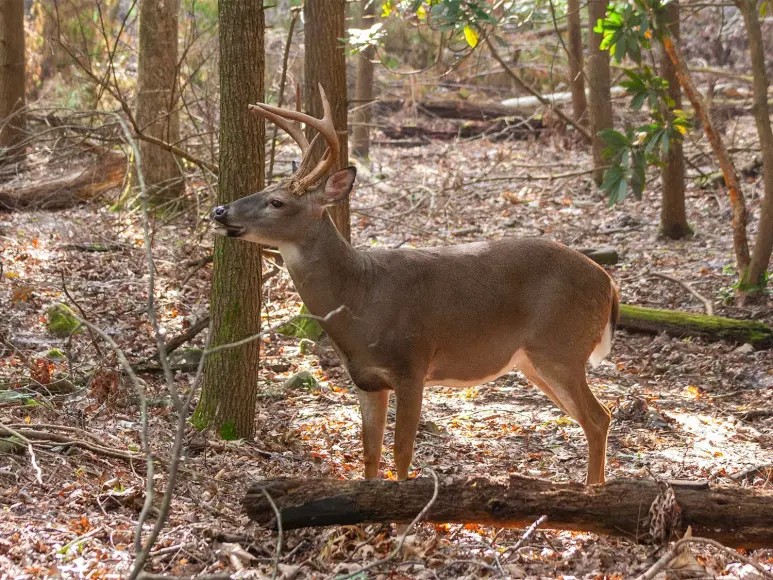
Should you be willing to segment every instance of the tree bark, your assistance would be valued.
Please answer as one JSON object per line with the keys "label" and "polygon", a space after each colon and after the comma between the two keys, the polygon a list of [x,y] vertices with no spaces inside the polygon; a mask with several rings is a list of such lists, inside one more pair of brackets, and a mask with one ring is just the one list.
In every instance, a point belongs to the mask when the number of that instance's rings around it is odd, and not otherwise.
{"label": "tree bark", "polygon": [[617,327],[629,330],[656,334],[664,332],[671,336],[682,337],[686,336],[701,337],[710,341],[725,340],[737,343],[749,343],[758,348],[766,348],[773,347],[773,328],[760,321],[752,320],[742,320],[677,311],[641,307],[622,304],[620,308],[620,319]]}
{"label": "tree bark", "polygon": [[[375,57],[374,47],[370,46],[361,52],[357,60],[355,99],[356,113],[354,113],[353,142],[353,155],[365,159],[369,157],[370,133],[370,126],[372,115],[373,84],[374,72],[374,65],[372,61]],[[367,29],[373,26],[375,19],[375,10],[376,2],[369,0],[361,0],[360,4],[362,12],[360,22],[360,28]]]}
{"label": "tree bark", "polygon": [[599,19],[605,18],[607,1],[603,0],[589,0],[588,5],[589,16],[588,29],[588,38],[589,54],[587,70],[588,83],[593,156],[596,169],[593,176],[596,183],[600,185],[603,180],[604,167],[606,163],[603,157],[604,142],[597,136],[600,131],[613,127],[612,107],[610,89],[610,76],[609,53],[599,47],[603,36],[593,31]]}
{"label": "tree bark", "polygon": [[[437,499],[426,513],[425,521],[437,523],[473,523],[501,527],[526,527],[542,515],[548,515],[545,527],[646,538],[648,528],[647,519],[649,507],[661,492],[658,483],[650,480],[616,479],[601,485],[585,486],[579,483],[556,483],[512,475],[508,478],[494,478],[440,476]],[[371,480],[352,481],[327,479],[287,478],[268,480],[253,484],[242,502],[250,519],[263,524],[275,524],[275,512],[261,491],[266,490],[279,509],[283,530],[303,527],[368,523],[408,523],[429,503],[434,491],[433,479],[423,478],[403,481]],[[671,482],[681,511],[683,529],[691,525],[695,535],[713,538],[727,545],[753,548],[770,546],[773,541],[773,491],[735,486],[711,486],[702,482]]]}
{"label": "tree bark", "polygon": [[[264,123],[248,113],[247,104],[264,101],[264,14],[261,3],[250,0],[220,0],[218,5],[220,48],[220,133],[219,178],[217,204],[224,204],[262,189],[264,180]],[[236,341],[258,334],[260,330],[261,258],[259,245],[216,235],[210,309],[212,324],[210,344],[215,346]],[[204,383],[199,403],[193,417],[193,423],[197,428],[213,427],[225,438],[249,438],[253,436],[259,360],[259,340],[245,345],[225,350],[207,358],[204,369]]]}
{"label": "tree bark", "polygon": [[732,208],[732,218],[733,240],[737,268],[741,279],[749,263],[749,252],[746,233],[746,209],[742,191],[732,161],[720,136],[713,127],[708,111],[699,92],[695,86],[688,70],[680,49],[670,36],[666,35],[662,37],[662,44],[674,67],[674,71],[681,85],[703,125],[705,133],[723,172],[728,189]]}
{"label": "tree bark", "polygon": [[583,68],[583,51],[582,28],[580,14],[580,0],[567,0],[568,25],[567,34],[568,53],[573,112],[575,121],[584,125],[588,126],[587,105]]}
{"label": "tree bark", "polygon": [[[304,84],[304,95],[305,111],[315,117],[322,117],[322,107],[317,84],[321,84],[326,93],[331,106],[334,124],[339,134],[341,145],[339,159],[335,167],[331,168],[331,173],[348,165],[348,149],[347,124],[348,106],[346,76],[345,47],[341,40],[345,35],[344,21],[346,4],[344,0],[306,0],[304,7],[305,37]],[[350,240],[350,214],[348,199],[328,210],[336,226],[345,239]],[[327,146],[322,139],[313,152],[315,159],[319,159]],[[307,129],[309,140],[313,135],[311,130]]]}
{"label": "tree bark", "polygon": [[25,159],[24,141],[26,137],[26,124],[23,110],[25,106],[25,66],[26,68],[24,37],[24,0],[3,0],[0,4],[0,165]]}
{"label": "tree bark", "polygon": [[[167,143],[176,144],[180,139],[179,116],[177,105],[179,95],[178,72],[178,16],[180,8],[180,0],[143,0],[140,4],[139,47],[136,109],[135,118],[141,132]],[[184,190],[184,183],[182,171],[175,156],[170,152],[144,141],[139,141],[139,148],[144,176],[150,198],[156,201],[172,200],[181,196]]]}
{"label": "tree bark", "polygon": [[760,294],[766,285],[765,274],[767,270],[773,248],[773,132],[771,128],[770,113],[767,97],[769,83],[766,70],[764,48],[756,0],[740,0],[736,3],[743,14],[746,27],[752,65],[753,79],[754,105],[753,109],[761,148],[763,169],[764,197],[762,201],[757,234],[749,266],[742,279],[739,290],[751,294]]}
{"label": "tree bark", "polygon": [[[692,231],[687,221],[685,203],[685,166],[682,140],[672,142],[664,165],[661,170],[662,192],[661,199],[660,232],[669,239],[679,239],[691,235]],[[669,83],[668,94],[674,100],[674,109],[682,109],[681,90],[674,66],[665,51],[661,51],[660,60],[661,76]],[[674,1],[665,6],[666,16],[669,20],[668,28],[675,41],[679,43],[680,33],[680,14],[678,0]],[[673,116],[672,111],[666,111],[666,115]]]}

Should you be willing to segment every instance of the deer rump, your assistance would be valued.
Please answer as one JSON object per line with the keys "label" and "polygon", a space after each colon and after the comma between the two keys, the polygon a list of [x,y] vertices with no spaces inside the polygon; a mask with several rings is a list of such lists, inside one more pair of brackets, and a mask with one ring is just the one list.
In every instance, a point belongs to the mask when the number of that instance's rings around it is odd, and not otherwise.
{"label": "deer rump", "polygon": [[[588,360],[597,365],[609,352],[617,316],[617,291],[608,273],[585,256],[558,243],[536,239],[507,239],[429,249],[375,250],[357,253],[358,291],[344,299],[342,312],[323,324],[356,387],[369,392],[395,388],[397,384],[416,381],[420,376],[424,385],[472,386],[487,382],[522,366],[523,359],[530,355],[585,365]],[[315,295],[298,288],[312,313],[322,316],[328,314],[315,308]]]}

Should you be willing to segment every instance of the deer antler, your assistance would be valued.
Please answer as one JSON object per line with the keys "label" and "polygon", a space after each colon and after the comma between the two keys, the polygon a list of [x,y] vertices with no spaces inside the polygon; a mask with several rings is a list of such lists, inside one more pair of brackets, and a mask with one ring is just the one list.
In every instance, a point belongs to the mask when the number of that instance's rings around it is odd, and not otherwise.
{"label": "deer antler", "polygon": [[[326,172],[334,165],[338,158],[340,146],[339,139],[333,123],[330,105],[324,90],[320,83],[319,88],[323,109],[323,116],[320,120],[302,112],[261,103],[254,105],[249,105],[249,110],[271,121],[288,133],[300,147],[302,152],[302,162],[291,178],[290,189],[297,195],[301,195],[323,177]],[[329,146],[322,157],[314,167],[310,169],[311,159],[310,155],[320,135],[324,138]],[[300,123],[304,123],[308,126],[315,128],[318,132],[310,144],[301,130]]]}

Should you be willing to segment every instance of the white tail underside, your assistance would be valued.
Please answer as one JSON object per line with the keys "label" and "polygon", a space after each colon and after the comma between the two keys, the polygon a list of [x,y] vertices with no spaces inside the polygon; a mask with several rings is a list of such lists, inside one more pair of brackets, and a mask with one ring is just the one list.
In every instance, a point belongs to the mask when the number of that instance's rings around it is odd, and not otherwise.
{"label": "white tail underside", "polygon": [[612,331],[611,324],[609,321],[606,326],[601,340],[597,345],[589,357],[589,361],[593,368],[597,367],[607,356],[610,353],[612,344]]}

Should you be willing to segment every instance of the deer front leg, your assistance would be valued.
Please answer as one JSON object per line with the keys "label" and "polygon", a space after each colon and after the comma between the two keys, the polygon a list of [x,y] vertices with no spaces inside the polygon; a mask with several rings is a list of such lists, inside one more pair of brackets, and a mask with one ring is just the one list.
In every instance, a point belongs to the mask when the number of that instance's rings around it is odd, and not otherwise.
{"label": "deer front leg", "polygon": [[362,419],[362,435],[364,454],[364,475],[366,479],[371,479],[377,476],[381,459],[384,434],[388,408],[389,394],[388,390],[369,392],[357,389]]}
{"label": "deer front leg", "polygon": [[395,387],[396,403],[396,420],[394,454],[398,479],[403,480],[407,479],[413,454],[414,443],[420,419],[423,393],[423,385],[419,383],[407,383]]}

